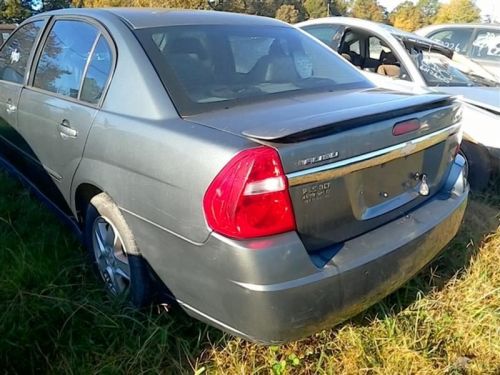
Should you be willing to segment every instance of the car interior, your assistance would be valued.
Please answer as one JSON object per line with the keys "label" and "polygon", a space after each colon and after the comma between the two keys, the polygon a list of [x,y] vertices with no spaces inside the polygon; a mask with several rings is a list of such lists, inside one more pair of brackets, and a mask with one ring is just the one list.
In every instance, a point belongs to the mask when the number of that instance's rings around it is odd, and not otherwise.
{"label": "car interior", "polygon": [[346,29],[340,44],[338,52],[346,59],[358,68],[364,70],[396,78],[406,79],[407,75],[402,69],[401,63],[396,55],[386,43],[375,35],[362,31],[354,29]]}
{"label": "car interior", "polygon": [[235,37],[213,40],[205,34],[194,35],[194,33],[185,32],[181,35],[155,41],[165,59],[169,62],[185,89],[191,93],[210,92],[213,98],[225,97],[229,98],[239,95],[244,95],[267,89],[262,84],[288,85],[301,78],[297,71],[296,64],[285,39],[254,38],[249,41],[255,45],[255,49],[244,51],[239,48],[239,40]]}

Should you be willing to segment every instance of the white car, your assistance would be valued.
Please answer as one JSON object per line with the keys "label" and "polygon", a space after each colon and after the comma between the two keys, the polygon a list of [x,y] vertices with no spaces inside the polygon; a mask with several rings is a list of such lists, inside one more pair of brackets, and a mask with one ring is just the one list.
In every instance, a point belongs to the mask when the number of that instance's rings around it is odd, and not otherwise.
{"label": "white car", "polygon": [[365,72],[379,86],[409,91],[428,90],[439,91],[461,96],[464,103],[464,141],[460,150],[468,162],[469,180],[473,189],[480,190],[486,187],[493,171],[500,171],[500,84],[496,77],[476,63],[432,40],[399,30],[387,25],[349,17],[331,17],[303,22],[296,25],[332,48],[357,67]]}
{"label": "white car", "polygon": [[443,24],[439,25],[430,25],[414,32],[419,35],[430,38],[458,53],[462,54],[477,62],[478,62],[498,77],[500,77],[500,24]]}

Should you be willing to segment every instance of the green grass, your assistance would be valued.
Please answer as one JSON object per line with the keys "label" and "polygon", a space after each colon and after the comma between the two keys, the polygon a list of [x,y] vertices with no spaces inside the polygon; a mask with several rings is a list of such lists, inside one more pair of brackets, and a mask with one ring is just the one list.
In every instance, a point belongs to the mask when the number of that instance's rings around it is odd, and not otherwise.
{"label": "green grass", "polygon": [[345,323],[301,341],[277,347],[262,347],[231,337],[186,316],[180,311],[167,313],[158,307],[146,312],[132,311],[110,301],[101,289],[85,260],[84,252],[67,228],[11,178],[0,172],[0,368],[7,373],[160,373],[275,373],[321,373],[353,373],[500,374],[500,234],[499,223],[500,197],[499,184],[488,193],[474,198],[469,207],[466,220],[460,233],[439,258],[401,289],[367,311]]}

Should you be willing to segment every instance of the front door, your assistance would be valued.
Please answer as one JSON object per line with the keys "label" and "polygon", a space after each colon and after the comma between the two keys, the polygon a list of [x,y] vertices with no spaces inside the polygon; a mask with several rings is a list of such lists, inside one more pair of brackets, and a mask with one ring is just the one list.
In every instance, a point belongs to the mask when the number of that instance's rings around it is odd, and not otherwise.
{"label": "front door", "polygon": [[42,187],[44,193],[56,203],[61,203],[61,198],[68,203],[72,179],[82,157],[86,140],[98,108],[104,88],[111,70],[112,56],[109,45],[98,26],[84,20],[60,18],[53,21],[38,57],[31,84],[21,94],[18,111],[19,131],[27,141],[37,161],[48,177]]}

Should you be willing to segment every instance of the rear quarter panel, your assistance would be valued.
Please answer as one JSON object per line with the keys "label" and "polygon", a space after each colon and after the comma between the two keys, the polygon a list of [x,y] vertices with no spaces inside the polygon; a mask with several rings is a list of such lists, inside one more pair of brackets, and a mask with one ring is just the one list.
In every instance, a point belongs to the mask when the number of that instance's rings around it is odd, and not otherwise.
{"label": "rear quarter panel", "polygon": [[248,142],[241,138],[201,126],[188,123],[180,119],[156,120],[141,118],[129,118],[105,112],[101,112],[93,127],[87,143],[85,154],[74,181],[75,187],[83,183],[90,183],[99,187],[110,195],[122,210],[163,229],[194,243],[202,243],[208,238],[210,231],[205,222],[202,203],[204,193],[215,176],[237,151],[248,146]]}
{"label": "rear quarter panel", "polygon": [[112,15],[101,16],[113,38],[118,52],[116,68],[102,108],[96,117],[88,138],[82,160],[73,179],[71,191],[71,208],[76,215],[75,194],[81,184],[91,184],[108,193],[123,210],[194,243],[200,243],[206,240],[210,232],[205,222],[202,206],[204,192],[214,177],[236,152],[250,145],[249,141],[233,135],[184,121],[180,118],[141,46],[125,24]]}

